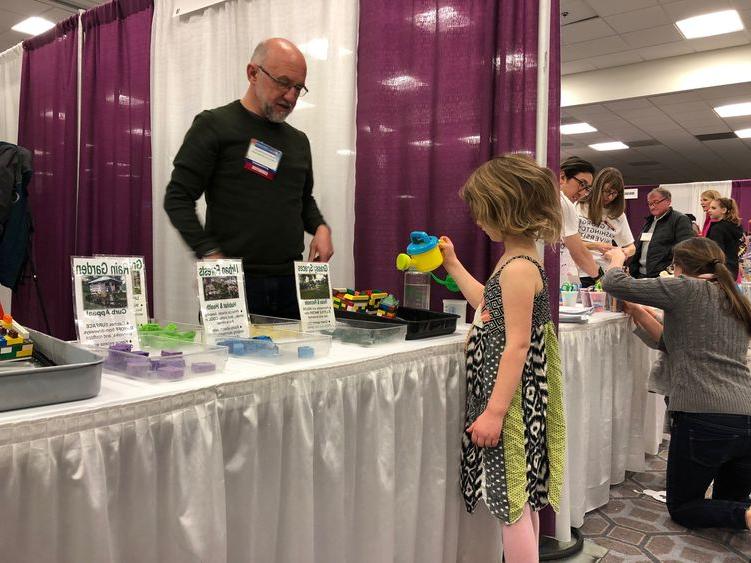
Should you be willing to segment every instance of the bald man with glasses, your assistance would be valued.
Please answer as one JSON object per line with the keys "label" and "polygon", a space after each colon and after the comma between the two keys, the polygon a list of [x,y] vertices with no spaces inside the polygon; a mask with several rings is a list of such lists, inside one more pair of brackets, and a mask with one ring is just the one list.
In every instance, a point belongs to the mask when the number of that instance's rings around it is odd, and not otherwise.
{"label": "bald man with glasses", "polygon": [[[245,275],[249,312],[287,318],[299,318],[293,268],[294,261],[303,260],[304,232],[313,235],[307,258],[311,261],[328,261],[333,254],[331,233],[313,197],[313,176],[310,144],[306,135],[285,122],[298,100],[309,91],[305,84],[307,68],[304,56],[296,46],[286,39],[272,38],[258,44],[246,68],[248,87],[243,98],[221,107],[202,112],[195,118],[174,161],[174,170],[165,194],[164,207],[173,225],[200,259],[241,258]],[[205,194],[207,209],[205,226],[197,218],[195,202]]]}
{"label": "bald man with glasses", "polygon": [[670,192],[663,188],[654,188],[647,196],[647,202],[650,214],[635,244],[635,253],[629,267],[631,275],[636,278],[649,278],[658,277],[660,273],[671,265],[673,260],[673,248],[677,243],[695,236],[689,217],[671,208],[672,196]]}

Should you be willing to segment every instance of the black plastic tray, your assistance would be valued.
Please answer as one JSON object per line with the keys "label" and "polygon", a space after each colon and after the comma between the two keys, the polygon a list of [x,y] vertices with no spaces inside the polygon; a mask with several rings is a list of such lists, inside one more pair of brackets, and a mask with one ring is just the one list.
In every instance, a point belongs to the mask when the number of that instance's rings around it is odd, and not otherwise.
{"label": "black plastic tray", "polygon": [[459,315],[404,307],[398,307],[396,318],[387,318],[335,309],[336,318],[356,320],[360,319],[391,324],[407,324],[406,340],[412,340],[452,334],[455,332]]}

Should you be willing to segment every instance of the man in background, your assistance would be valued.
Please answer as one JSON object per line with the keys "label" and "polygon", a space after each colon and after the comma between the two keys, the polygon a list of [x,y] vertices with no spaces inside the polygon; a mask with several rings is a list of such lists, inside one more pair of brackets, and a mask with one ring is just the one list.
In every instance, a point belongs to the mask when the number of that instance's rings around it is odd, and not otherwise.
{"label": "man in background", "polygon": [[636,278],[657,277],[673,263],[673,247],[679,242],[695,236],[688,217],[672,208],[672,195],[667,189],[657,187],[648,193],[647,198],[650,215],[647,219],[641,233],[635,243],[635,253],[629,267],[631,275]]}

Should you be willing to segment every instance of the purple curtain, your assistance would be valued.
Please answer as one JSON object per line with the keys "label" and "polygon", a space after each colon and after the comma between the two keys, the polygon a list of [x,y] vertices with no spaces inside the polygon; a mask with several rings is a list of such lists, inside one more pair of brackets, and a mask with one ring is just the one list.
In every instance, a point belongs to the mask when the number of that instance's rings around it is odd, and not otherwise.
{"label": "purple curtain", "polygon": [[731,192],[731,197],[736,201],[738,205],[744,231],[749,232],[751,229],[747,223],[745,223],[751,219],[751,179],[745,179],[741,180],[733,180]]}
{"label": "purple curtain", "polygon": [[[514,151],[535,152],[538,3],[523,0],[437,1],[394,2],[375,0],[361,3],[358,48],[358,93],[354,255],[357,288],[382,288],[402,295],[403,275],[395,269],[394,257],[406,247],[411,230],[450,235],[465,266],[481,281],[489,276],[500,252],[474,223],[457,193],[473,169],[496,154]],[[557,172],[559,156],[560,66],[559,1],[552,2],[550,67],[548,164]],[[556,320],[558,299],[558,253],[546,251],[546,266],[550,279],[552,303]],[[431,308],[440,310],[440,299],[456,296],[433,284]],[[543,533],[552,533],[552,510],[542,518]]]}
{"label": "purple curtain", "polygon": [[52,335],[66,339],[74,338],[70,256],[74,248],[76,195],[77,137],[77,16],[72,16],[49,31],[24,42],[19,123],[19,144],[32,151],[34,175],[29,185],[29,202],[34,226],[32,254],[38,275],[39,299],[33,282],[27,275],[13,296],[12,311],[22,324],[45,331],[40,300],[46,309]]}
{"label": "purple curtain", "polygon": [[92,255],[96,253],[145,256],[148,280],[148,297],[152,297],[152,213],[150,119],[150,46],[153,5],[152,0],[116,0],[85,12],[82,18],[84,37],[82,61],[81,147],[77,232],[75,251],[77,255]]}
{"label": "purple curtain", "polygon": [[[521,0],[496,0],[440,2],[424,1],[405,3],[376,0],[361,3],[358,54],[358,84],[356,180],[354,245],[356,284],[359,288],[383,288],[401,295],[403,280],[394,265],[394,256],[405,249],[410,230],[450,235],[464,264],[482,281],[490,274],[500,252],[475,225],[457,192],[473,169],[494,155],[512,151],[535,152],[538,3]],[[551,120],[550,163],[558,167],[559,64],[558,1],[553,6],[554,21],[551,60]],[[455,296],[434,284],[432,308],[440,308],[440,299]]]}
{"label": "purple curtain", "polygon": [[[636,239],[644,226],[646,217],[649,216],[649,208],[647,204],[647,194],[653,189],[657,188],[659,185],[633,185],[629,186],[625,186],[625,189],[638,189],[638,197],[635,199],[627,199],[625,213],[632,233]],[[699,223],[701,226],[701,218],[699,218]]]}

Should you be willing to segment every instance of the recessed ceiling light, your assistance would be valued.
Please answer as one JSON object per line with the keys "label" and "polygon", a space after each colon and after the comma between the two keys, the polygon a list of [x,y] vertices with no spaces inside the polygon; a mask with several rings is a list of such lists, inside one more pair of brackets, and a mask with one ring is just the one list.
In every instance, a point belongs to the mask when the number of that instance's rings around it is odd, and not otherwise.
{"label": "recessed ceiling light", "polygon": [[54,27],[55,23],[40,17],[34,16],[26,19],[13,26],[11,29],[15,31],[32,35],[37,35],[46,31]]}
{"label": "recessed ceiling light", "polygon": [[751,128],[746,128],[748,129],[743,129],[734,131],[737,137],[742,138],[751,138]]}
{"label": "recessed ceiling light", "polygon": [[724,10],[684,19],[676,22],[675,24],[686,39],[699,38],[723,34],[743,30],[744,26],[738,13],[736,10]]}
{"label": "recessed ceiling light", "polygon": [[715,107],[714,110],[720,117],[729,117],[751,115],[751,102],[747,102],[743,103],[738,103]]}
{"label": "recessed ceiling light", "polygon": [[595,132],[598,130],[587,123],[581,122],[583,123],[576,123],[561,125],[560,128],[560,133],[566,135],[580,134],[583,133]]}
{"label": "recessed ceiling light", "polygon": [[598,143],[589,145],[589,147],[595,150],[600,151],[604,151],[619,150],[628,149],[629,147],[625,144],[621,142],[606,142],[602,143]]}

